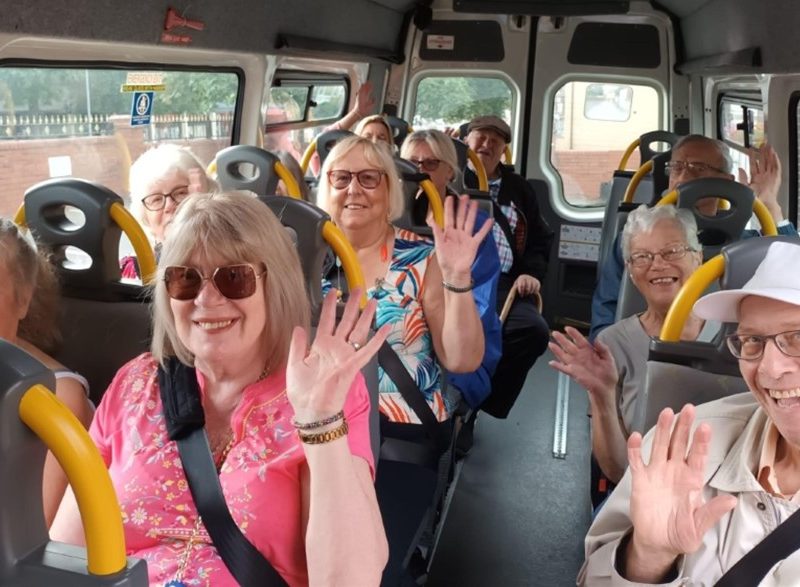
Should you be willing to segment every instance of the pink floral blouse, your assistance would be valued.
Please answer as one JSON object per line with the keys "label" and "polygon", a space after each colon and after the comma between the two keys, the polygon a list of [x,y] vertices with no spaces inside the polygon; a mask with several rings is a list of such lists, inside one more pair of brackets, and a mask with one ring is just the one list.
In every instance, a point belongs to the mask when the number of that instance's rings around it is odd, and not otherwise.
{"label": "pink floral blouse", "polygon": [[[157,363],[147,352],[126,364],[116,375],[97,410],[90,432],[108,467],[121,506],[128,554],[147,560],[150,584],[161,586],[174,578],[197,519],[197,514],[182,467],[176,444],[167,437],[157,381]],[[279,372],[245,388],[241,401],[231,417],[235,443],[220,471],[220,482],[233,518],[246,535],[290,585],[308,585],[301,515],[301,472],[305,464],[304,452],[291,422],[293,413],[285,392],[285,372]],[[189,586],[237,586],[236,581],[227,569],[202,526],[189,557],[183,580]],[[369,398],[363,379],[360,374],[351,388],[344,410],[349,424],[348,440],[351,452],[367,461],[374,472],[369,430]],[[205,382],[198,371],[201,393]]]}

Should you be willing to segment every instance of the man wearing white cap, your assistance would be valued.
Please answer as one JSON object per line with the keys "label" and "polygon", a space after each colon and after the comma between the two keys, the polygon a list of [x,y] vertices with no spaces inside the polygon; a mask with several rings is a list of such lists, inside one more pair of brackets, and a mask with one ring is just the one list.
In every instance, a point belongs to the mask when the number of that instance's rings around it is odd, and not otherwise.
{"label": "man wearing white cap", "polygon": [[[687,404],[676,418],[670,409],[663,410],[654,429],[644,439],[636,432],[628,439],[629,470],[592,525],[586,539],[586,561],[578,576],[578,585],[639,585],[646,584],[711,586],[800,508],[800,270],[800,243],[773,242],[752,278],[740,289],[710,293],[695,304],[694,313],[704,319],[739,323],[736,331],[727,341],[751,393],[735,395],[694,408]],[[766,572],[727,584],[772,586],[800,584],[800,552],[781,539],[785,552],[768,543],[741,563],[750,572],[759,565],[755,559],[759,556]],[[650,455],[645,465],[641,455]],[[790,523],[800,526],[796,517]]]}

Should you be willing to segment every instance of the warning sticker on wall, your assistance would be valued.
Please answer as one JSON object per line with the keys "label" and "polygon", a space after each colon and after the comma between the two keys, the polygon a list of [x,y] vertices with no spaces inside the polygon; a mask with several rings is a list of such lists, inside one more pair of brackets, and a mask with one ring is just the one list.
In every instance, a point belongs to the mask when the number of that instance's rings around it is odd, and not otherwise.
{"label": "warning sticker on wall", "polygon": [[455,36],[451,35],[427,35],[426,40],[426,45],[428,50],[443,50],[452,51],[454,47]]}

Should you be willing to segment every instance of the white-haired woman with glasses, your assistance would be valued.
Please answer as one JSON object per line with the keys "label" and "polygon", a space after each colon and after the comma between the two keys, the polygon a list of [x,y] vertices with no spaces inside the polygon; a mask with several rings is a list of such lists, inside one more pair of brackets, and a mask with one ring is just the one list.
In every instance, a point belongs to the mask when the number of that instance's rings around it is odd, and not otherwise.
{"label": "white-haired woman with glasses", "polygon": [[[404,202],[400,182],[391,153],[383,144],[359,137],[350,137],[337,144],[326,159],[320,178],[318,201],[342,230],[354,247],[369,287],[367,295],[378,302],[376,323],[380,327],[389,326],[388,342],[410,375],[441,428],[441,436],[452,423],[452,415],[460,399],[446,394],[440,366],[453,373],[468,373],[478,369],[484,354],[483,329],[473,296],[471,270],[478,248],[491,229],[490,219],[473,235],[478,205],[465,198],[446,198],[444,228],[432,224],[434,242],[393,226],[392,222],[402,214]],[[416,528],[432,503],[438,477],[418,470],[413,484],[420,498],[408,503],[381,503],[389,538],[390,558],[383,584],[392,585],[399,580],[403,558]],[[430,441],[420,418],[385,371],[379,370],[379,411],[388,422],[382,423],[383,435],[424,443]],[[381,489],[387,467],[381,467],[378,480],[379,494]]]}
{"label": "white-haired woman with glasses", "polygon": [[451,184],[456,178],[459,168],[457,154],[451,138],[442,132],[435,130],[421,130],[409,134],[404,141],[400,153],[401,157],[416,165],[421,173],[427,173],[441,196],[452,195],[457,195]]}
{"label": "white-haired woman with glasses", "polygon": [[[152,349],[120,369],[97,410],[90,433],[106,463],[119,498],[129,554],[147,560],[150,584],[177,587],[189,585],[236,586],[239,578],[212,537],[213,520],[202,519],[192,495],[176,440],[169,406],[203,406],[193,412],[194,429],[204,434],[205,460],[217,469],[226,507],[239,530],[288,585],[377,585],[386,560],[386,540],[373,486],[374,463],[369,435],[369,397],[360,371],[387,336],[382,328],[367,342],[376,302],[359,311],[356,294],[337,326],[335,292],[325,298],[315,339],[308,347],[309,306],[299,259],[290,237],[273,214],[258,199],[235,193],[193,195],[179,210],[164,244],[155,286]],[[75,495],[69,490],[52,527],[53,538],[77,545],[84,541]],[[179,373],[188,374],[183,386],[175,383]],[[355,339],[363,343],[358,350],[351,344]]]}
{"label": "white-haired woman with glasses", "polygon": [[[630,214],[622,234],[622,248],[630,278],[645,300],[648,307],[643,313],[625,318],[603,331],[593,344],[574,328],[567,327],[565,333],[554,332],[550,348],[556,358],[550,365],[571,377],[588,391],[592,417],[592,447],[594,456],[604,474],[615,484],[620,480],[627,466],[626,443],[634,415],[636,398],[644,383],[650,339],[659,335],[668,311],[681,286],[702,263],[702,256],[695,219],[691,212],[671,206],[647,207],[643,205]],[[681,337],[685,340],[697,340],[704,326],[702,321],[693,317],[688,319]]]}
{"label": "white-haired woman with glasses", "polygon": [[[206,176],[205,167],[189,148],[167,143],[155,147],[143,153],[131,166],[129,176],[130,200],[131,211],[144,228],[150,239],[158,259],[162,242],[165,240],[166,230],[175,215],[177,207],[184,199],[193,193],[203,193],[216,189],[216,183]],[[126,257],[120,261],[123,278],[139,278],[139,270],[134,257]]]}

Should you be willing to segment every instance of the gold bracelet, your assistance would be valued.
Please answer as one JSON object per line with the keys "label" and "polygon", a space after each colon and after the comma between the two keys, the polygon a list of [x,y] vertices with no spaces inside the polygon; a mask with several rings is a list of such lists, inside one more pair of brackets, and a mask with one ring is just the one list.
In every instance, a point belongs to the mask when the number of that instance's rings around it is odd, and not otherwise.
{"label": "gold bracelet", "polygon": [[327,443],[338,439],[348,434],[349,428],[346,418],[339,427],[325,432],[309,434],[305,434],[298,430],[298,436],[302,443],[314,445]]}

